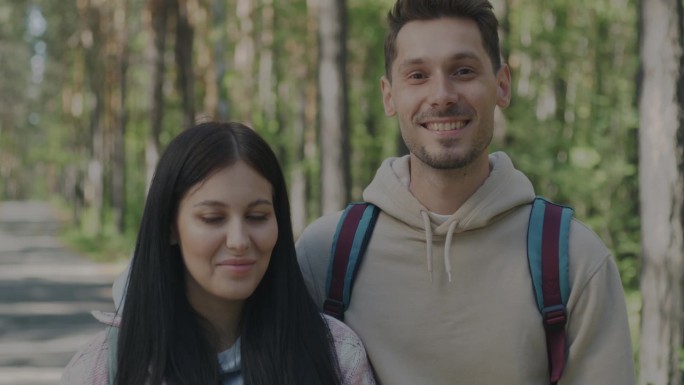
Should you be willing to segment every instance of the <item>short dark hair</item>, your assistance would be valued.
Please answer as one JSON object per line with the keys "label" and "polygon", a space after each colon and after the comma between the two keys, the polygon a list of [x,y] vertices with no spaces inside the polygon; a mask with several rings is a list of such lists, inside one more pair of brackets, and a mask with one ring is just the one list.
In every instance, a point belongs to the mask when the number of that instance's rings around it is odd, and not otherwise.
{"label": "short dark hair", "polygon": [[219,384],[218,360],[209,325],[190,305],[185,292],[185,271],[180,247],[170,243],[180,201],[189,190],[223,168],[242,161],[271,183],[278,235],[267,270],[254,292],[245,302],[240,326],[242,373],[246,384],[339,384],[338,370],[329,331],[315,304],[308,293],[296,257],[287,190],[282,170],[272,149],[254,130],[239,123],[206,122],[185,130],[171,141],[159,161],[148,193],[132,262],[119,336],[117,384],[159,384],[163,382],[177,384]]}
{"label": "short dark hair", "polygon": [[484,47],[489,55],[492,62],[494,71],[498,71],[501,65],[498,29],[498,21],[493,12],[493,8],[489,0],[397,0],[394,6],[388,13],[387,17],[388,31],[385,41],[385,67],[386,75],[391,81],[391,67],[397,55],[396,44],[396,38],[401,28],[409,22],[419,20],[431,20],[446,17],[473,19],[477,24],[482,37]]}

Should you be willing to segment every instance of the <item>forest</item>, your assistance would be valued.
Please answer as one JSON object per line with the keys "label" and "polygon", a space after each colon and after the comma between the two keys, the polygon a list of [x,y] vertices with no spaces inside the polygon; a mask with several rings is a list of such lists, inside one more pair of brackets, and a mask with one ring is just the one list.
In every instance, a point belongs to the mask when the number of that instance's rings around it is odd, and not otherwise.
{"label": "forest", "polygon": [[[2,0],[0,10],[0,200],[50,200],[63,209],[71,223],[66,235],[77,247],[97,252],[100,258],[125,258],[132,249],[148,186],[159,154],[174,135],[198,121],[225,120],[244,122],[263,135],[274,148],[286,172],[296,234],[319,215],[341,209],[349,201],[358,200],[383,158],[405,154],[396,121],[384,116],[379,80],[384,73],[385,16],[394,1],[390,0]],[[573,207],[575,214],[604,240],[617,261],[630,308],[639,384],[682,384],[684,328],[683,278],[684,240],[684,0],[492,0],[499,21],[503,60],[511,67],[514,91],[511,106],[497,112],[492,151],[505,150],[533,182],[538,194]]]}

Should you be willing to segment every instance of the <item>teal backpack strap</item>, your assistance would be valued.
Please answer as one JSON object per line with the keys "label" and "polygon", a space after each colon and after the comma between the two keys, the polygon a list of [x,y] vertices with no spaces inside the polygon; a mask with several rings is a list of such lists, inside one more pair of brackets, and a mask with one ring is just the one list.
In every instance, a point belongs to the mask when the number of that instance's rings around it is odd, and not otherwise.
{"label": "teal backpack strap", "polygon": [[118,340],[119,328],[113,326],[107,328],[106,333],[107,342],[108,348],[108,371],[109,385],[114,385],[116,377],[118,365],[118,359],[117,355],[118,349]]}
{"label": "teal backpack strap", "polygon": [[566,306],[570,291],[569,282],[568,251],[569,233],[573,210],[568,207],[555,204],[537,196],[533,203],[528,228],[528,259],[537,305],[542,315],[546,338],[550,377],[550,384],[555,385],[561,377],[565,365],[566,351],[566,340],[565,327],[567,320]]}
{"label": "teal backpack strap", "polygon": [[352,286],[379,213],[379,208],[373,204],[362,202],[360,203],[351,203],[346,207],[338,224],[333,240],[330,265],[329,264],[326,288],[327,297],[323,306],[323,312],[340,320],[344,320],[344,313],[350,302]]}

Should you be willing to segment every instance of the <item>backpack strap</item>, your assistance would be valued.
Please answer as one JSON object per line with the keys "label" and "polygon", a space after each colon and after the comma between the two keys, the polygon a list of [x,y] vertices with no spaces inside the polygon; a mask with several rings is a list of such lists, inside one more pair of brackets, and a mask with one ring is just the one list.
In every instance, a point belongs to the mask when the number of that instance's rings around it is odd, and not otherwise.
{"label": "backpack strap", "polygon": [[348,307],[351,295],[352,286],[361,261],[371,235],[380,210],[377,206],[364,202],[351,203],[346,207],[338,224],[333,240],[331,253],[332,259],[329,265],[326,288],[327,297],[324,303],[323,312],[340,320],[344,320],[344,312]]}
{"label": "backpack strap", "polygon": [[573,210],[569,207],[558,205],[537,196],[533,203],[528,228],[528,259],[537,305],[542,315],[546,338],[550,377],[550,384],[555,385],[561,377],[565,365],[566,353],[566,334],[565,327],[567,320],[566,306],[570,290],[569,285],[568,254],[569,232]]}
{"label": "backpack strap", "polygon": [[108,360],[107,364],[108,370],[109,385],[114,385],[116,377],[118,365],[117,366],[118,360],[117,354],[118,348],[118,340],[119,328],[114,326],[106,328],[106,334],[108,349]]}

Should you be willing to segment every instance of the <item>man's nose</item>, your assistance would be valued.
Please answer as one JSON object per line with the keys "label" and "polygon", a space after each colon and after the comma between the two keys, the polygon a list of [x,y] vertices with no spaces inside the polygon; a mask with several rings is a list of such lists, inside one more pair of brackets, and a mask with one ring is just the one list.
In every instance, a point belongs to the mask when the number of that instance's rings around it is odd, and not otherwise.
{"label": "man's nose", "polygon": [[459,97],[457,88],[454,80],[449,76],[445,74],[436,74],[431,80],[431,87],[429,99],[430,105],[434,108],[444,108],[457,103]]}

